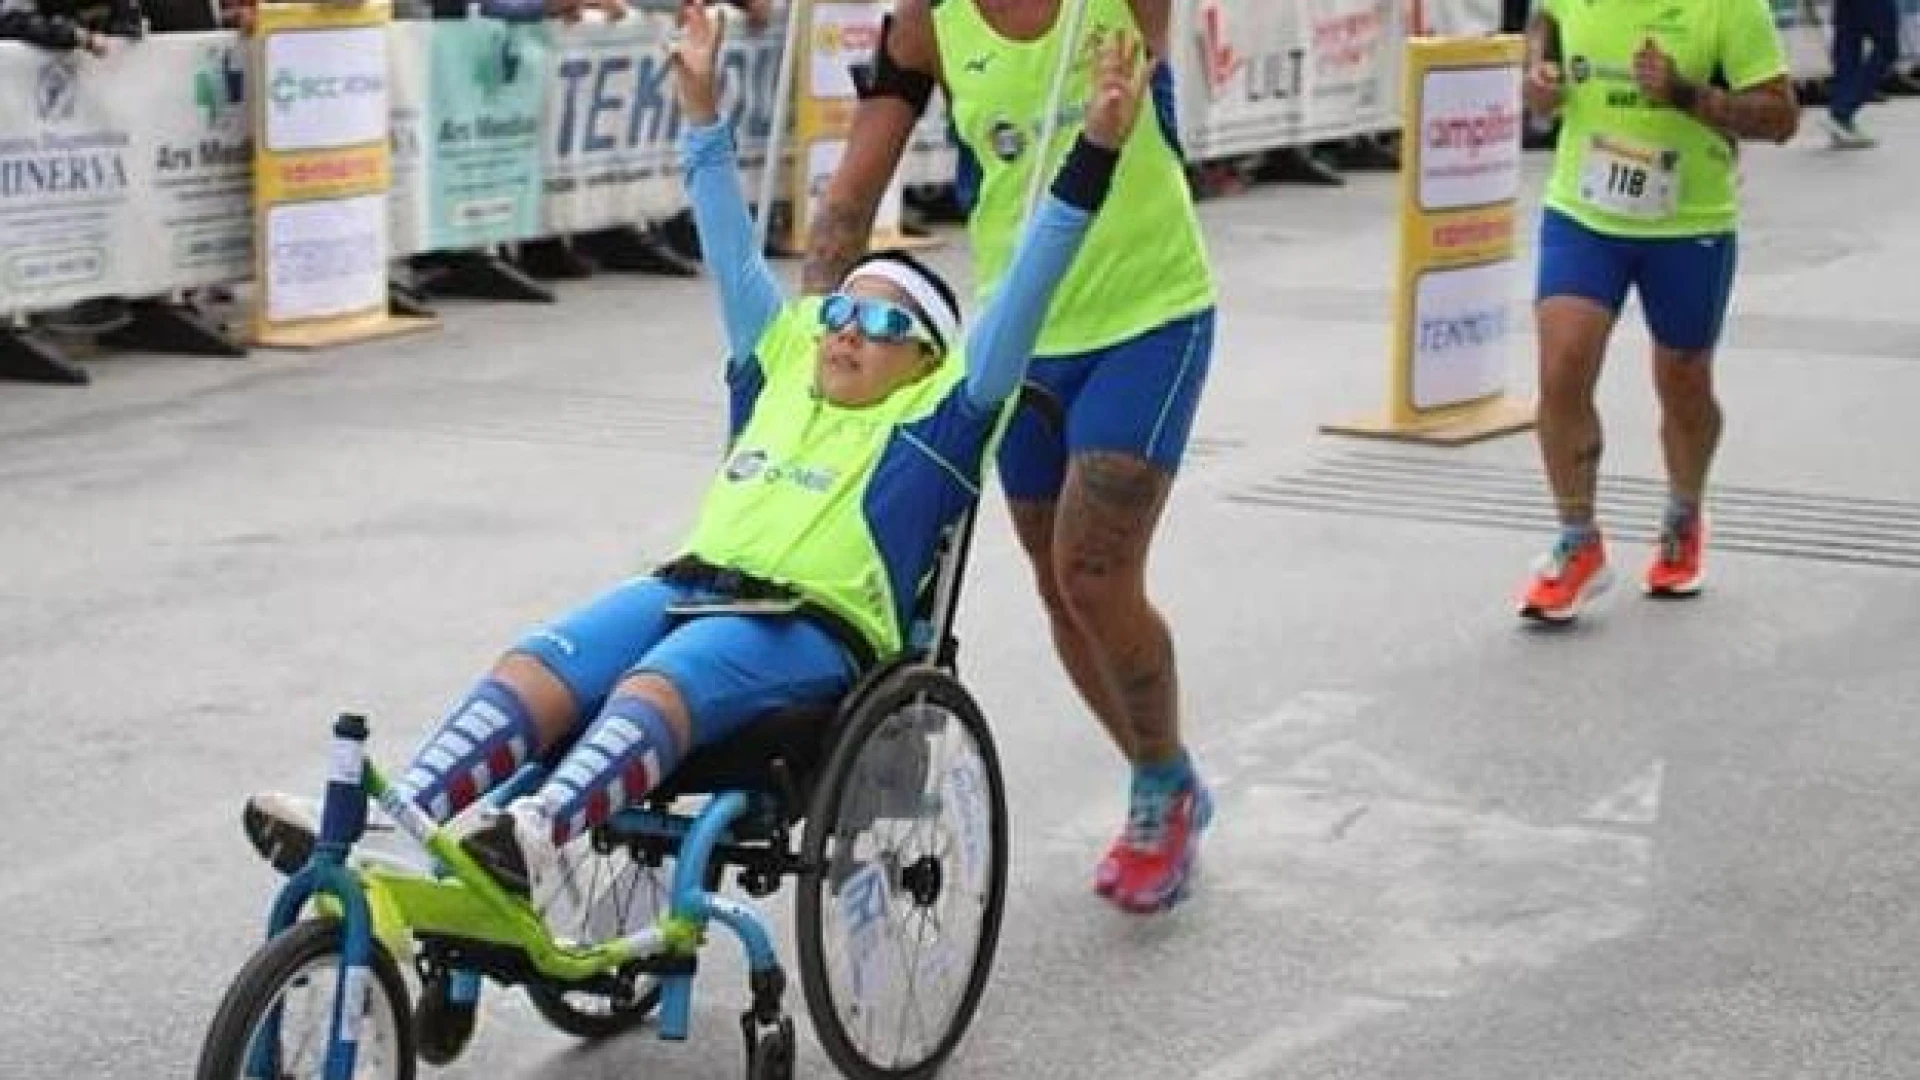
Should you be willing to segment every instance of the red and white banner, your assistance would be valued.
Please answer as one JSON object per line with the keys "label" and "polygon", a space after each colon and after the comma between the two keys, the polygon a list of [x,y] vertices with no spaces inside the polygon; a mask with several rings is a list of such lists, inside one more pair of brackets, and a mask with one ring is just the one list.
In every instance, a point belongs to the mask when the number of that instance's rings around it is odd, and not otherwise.
{"label": "red and white banner", "polygon": [[1178,33],[1175,55],[1182,135],[1190,160],[1199,161],[1387,130],[1397,126],[1400,55],[1404,23],[1401,0],[1203,0],[1185,8],[1188,22]]}

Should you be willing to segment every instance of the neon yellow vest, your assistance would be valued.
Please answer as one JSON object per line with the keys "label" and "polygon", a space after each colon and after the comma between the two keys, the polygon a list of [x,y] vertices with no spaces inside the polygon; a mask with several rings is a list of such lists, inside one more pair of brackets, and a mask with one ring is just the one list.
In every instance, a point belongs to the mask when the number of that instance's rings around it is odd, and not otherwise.
{"label": "neon yellow vest", "polygon": [[817,347],[824,332],[818,320],[819,297],[790,302],[764,333],[756,351],[766,381],[746,426],[730,447],[728,459],[707,492],[686,551],[714,565],[731,568],[789,588],[850,623],[883,659],[901,650],[904,636],[884,562],[862,508],[875,468],[897,427],[925,416],[956,388],[966,369],[959,349],[951,352],[938,370],[871,406],[858,409],[838,407],[813,393]]}
{"label": "neon yellow vest", "polygon": [[[978,161],[982,172],[977,204],[968,223],[981,302],[988,297],[1008,270],[1027,214],[1026,198],[1037,161],[1048,185],[1082,129],[1096,50],[1116,29],[1139,35],[1126,0],[1090,0],[1077,55],[1068,77],[1054,139],[1043,159],[1035,151],[1071,4],[1062,2],[1054,27],[1034,42],[1014,42],[990,28],[971,0],[946,0],[935,5],[933,15],[950,114],[959,137]],[[1201,311],[1214,303],[1214,290],[1202,234],[1181,161],[1161,129],[1150,95],[1123,150],[1109,196],[1054,298],[1035,355],[1057,356],[1104,348],[1138,336],[1172,320]]]}

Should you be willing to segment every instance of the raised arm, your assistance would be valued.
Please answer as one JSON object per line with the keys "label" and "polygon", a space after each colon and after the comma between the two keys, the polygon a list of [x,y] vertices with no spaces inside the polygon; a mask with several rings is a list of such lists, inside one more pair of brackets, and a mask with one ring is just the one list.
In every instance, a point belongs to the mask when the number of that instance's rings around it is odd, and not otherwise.
{"label": "raised arm", "polygon": [[1135,120],[1148,66],[1142,62],[1139,41],[1116,41],[1103,50],[1089,104],[1085,129],[1056,176],[1052,188],[1026,226],[1008,272],[968,337],[967,393],[976,406],[990,407],[1006,400],[1020,384],[1058,284],[1071,265],[1110,188],[1120,151]]}
{"label": "raised arm", "polygon": [[1158,59],[1169,58],[1172,10],[1172,0],[1130,0],[1130,5],[1136,22],[1146,42],[1148,55]]}
{"label": "raised arm", "polygon": [[898,0],[893,13],[885,18],[871,71],[859,82],[860,101],[855,110],[844,154],[829,182],[810,224],[801,286],[804,293],[823,293],[834,289],[867,246],[877,208],[900,163],[917,124],[941,75],[929,0]]}
{"label": "raised arm", "polygon": [[741,186],[731,128],[717,116],[716,63],[724,26],[697,0],[683,0],[681,15],[683,39],[673,47],[672,60],[682,111],[688,125],[681,138],[682,170],[706,265],[716,280],[731,364],[746,363],[783,302],[780,286],[755,239],[755,230]]}

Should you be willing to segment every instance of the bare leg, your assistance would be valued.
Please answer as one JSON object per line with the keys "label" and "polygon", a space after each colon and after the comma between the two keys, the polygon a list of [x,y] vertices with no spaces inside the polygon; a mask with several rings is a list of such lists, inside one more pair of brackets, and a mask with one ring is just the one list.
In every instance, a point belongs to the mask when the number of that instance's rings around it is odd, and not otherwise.
{"label": "bare leg", "polygon": [[1594,521],[1598,470],[1604,444],[1601,423],[1593,398],[1615,316],[1604,307],[1582,297],[1558,296],[1542,300],[1537,306],[1540,396],[1537,419],[1537,436],[1558,516],[1563,525],[1589,525]]}
{"label": "bare leg", "polygon": [[1176,761],[1181,751],[1178,718],[1178,685],[1172,637],[1166,622],[1146,595],[1145,576],[1150,542],[1169,493],[1172,478],[1148,462],[1118,453],[1094,452],[1078,455],[1069,466],[1054,524],[1053,573],[1062,603],[1109,681],[1131,735],[1130,759],[1139,766]]}
{"label": "bare leg", "polygon": [[1100,658],[1094,640],[1068,610],[1055,569],[1054,533],[1057,503],[1020,500],[1008,500],[1018,537],[1032,565],[1037,588],[1047,615],[1057,655],[1084,702],[1095,715],[1123,757],[1133,760],[1134,742],[1131,726],[1119,693]]}
{"label": "bare leg", "polygon": [[1655,386],[1662,410],[1660,431],[1670,491],[1674,498],[1697,508],[1703,496],[1712,459],[1716,451],[1724,419],[1714,393],[1711,364],[1713,349],[1685,350],[1656,345],[1653,358]]}

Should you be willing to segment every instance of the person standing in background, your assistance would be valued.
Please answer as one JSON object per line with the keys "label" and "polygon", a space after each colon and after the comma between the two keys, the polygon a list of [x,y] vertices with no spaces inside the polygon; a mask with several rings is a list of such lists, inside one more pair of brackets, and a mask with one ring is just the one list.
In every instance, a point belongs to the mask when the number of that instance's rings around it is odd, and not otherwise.
{"label": "person standing in background", "polygon": [[1899,53],[1899,13],[1896,0],[1833,0],[1832,83],[1825,124],[1835,149],[1865,149],[1877,145],[1877,140],[1856,125],[1857,114],[1886,76]]}

